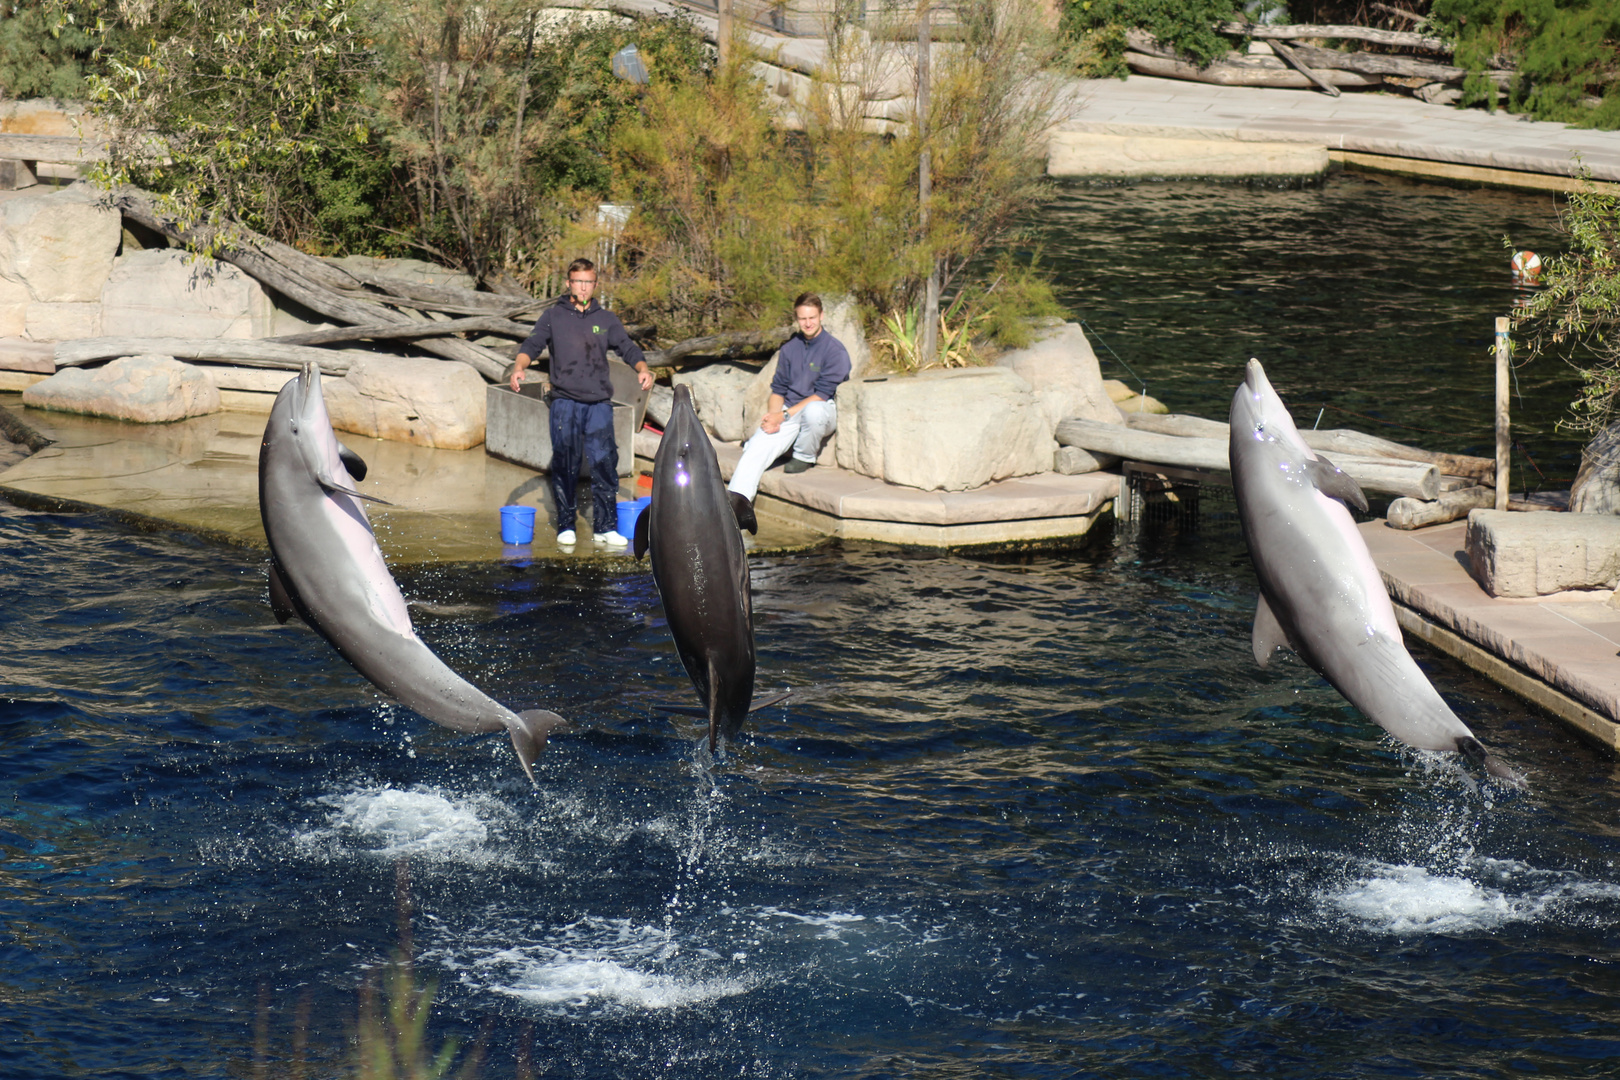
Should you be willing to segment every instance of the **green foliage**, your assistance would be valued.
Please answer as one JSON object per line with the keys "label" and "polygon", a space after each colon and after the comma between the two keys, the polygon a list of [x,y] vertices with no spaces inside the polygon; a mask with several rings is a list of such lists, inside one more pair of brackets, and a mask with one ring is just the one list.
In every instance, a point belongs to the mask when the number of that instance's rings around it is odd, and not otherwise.
{"label": "green foliage", "polygon": [[[1482,104],[1494,109],[1500,101],[1500,90],[1483,74],[1488,67],[1512,66],[1518,73],[1505,95],[1507,107],[1535,118],[1610,129],[1620,127],[1620,7],[1611,0],[1435,0],[1431,14],[1436,28],[1457,40],[1456,64],[1471,71],[1464,85],[1463,104]],[[1589,98],[1603,99],[1596,107]]]}
{"label": "green foliage", "polygon": [[1584,383],[1579,397],[1572,405],[1567,425],[1581,431],[1596,431],[1607,425],[1620,410],[1620,196],[1600,193],[1588,188],[1571,196],[1559,222],[1571,241],[1569,251],[1544,261],[1543,287],[1516,317],[1516,330],[1527,333],[1532,357],[1556,353],[1578,370]]}
{"label": "green foliage", "polygon": [[1050,279],[1040,268],[1038,251],[1026,262],[1021,262],[1008,252],[1000,254],[994,264],[988,288],[975,305],[982,314],[979,334],[1003,348],[1014,349],[1027,347],[1033,340],[1033,320],[1066,316],[1066,312],[1057,299]]}
{"label": "green foliage", "polygon": [[100,38],[76,19],[71,21],[63,17],[77,5],[63,4],[60,9],[27,0],[0,0],[0,98],[48,97],[76,101],[84,96],[83,82],[86,71],[94,66],[94,54]]}
{"label": "green foliage", "polygon": [[1095,57],[1085,74],[1124,76],[1124,31],[1128,28],[1142,29],[1205,65],[1231,49],[1231,41],[1213,31],[1217,22],[1241,17],[1241,4],[1234,0],[1067,0],[1061,15],[1064,32],[1096,49]]}

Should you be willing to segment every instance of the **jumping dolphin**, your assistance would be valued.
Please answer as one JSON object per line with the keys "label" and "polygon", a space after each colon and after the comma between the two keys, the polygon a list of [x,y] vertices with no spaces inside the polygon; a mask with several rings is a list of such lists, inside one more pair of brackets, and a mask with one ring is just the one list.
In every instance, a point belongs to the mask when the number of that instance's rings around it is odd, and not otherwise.
{"label": "jumping dolphin", "polygon": [[750,711],[782,699],[785,695],[751,705],[756,667],[749,571],[739,526],[754,529],[753,512],[746,499],[734,501],[722,480],[717,456],[693,408],[688,386],[675,387],[673,409],[654,461],[652,502],[637,520],[633,545],[637,559],[651,550],[651,567],[679,656],[702,701],[709,721],[710,750],[715,751],[720,735],[733,739]]}
{"label": "jumping dolphin", "polygon": [[1367,510],[1366,498],[1356,482],[1307,448],[1258,360],[1250,359],[1230,411],[1230,469],[1241,525],[1261,586],[1251,642],[1256,661],[1264,668],[1280,645],[1295,651],[1364,714],[1400,741],[1416,748],[1459,752],[1495,776],[1520,784],[1523,778],[1491,756],[1445,702],[1408,654],[1382,579],[1345,503]]}
{"label": "jumping dolphin", "polygon": [[508,731],[524,772],[533,780],[532,763],[543,750],[550,729],[567,722],[553,712],[538,710],[516,713],[495,702],[447,667],[415,634],[405,602],[379,550],[361,500],[384,501],[359,493],[354,484],[367,474],[364,462],[335,438],[321,389],[319,368],[311,363],[279,392],[270,414],[259,456],[260,515],[272,550],[269,577],[271,605],[280,623],[295,614],[327,640],[360,674],[393,698],[440,725],[466,732]]}

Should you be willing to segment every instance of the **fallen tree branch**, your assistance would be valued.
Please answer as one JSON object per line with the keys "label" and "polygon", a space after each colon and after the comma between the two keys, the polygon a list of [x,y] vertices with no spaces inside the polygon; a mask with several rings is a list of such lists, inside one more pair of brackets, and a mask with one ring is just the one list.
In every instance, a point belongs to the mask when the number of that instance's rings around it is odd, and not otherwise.
{"label": "fallen tree branch", "polygon": [[[1216,61],[1202,68],[1190,62],[1128,50],[1123,56],[1131,70],[1143,74],[1218,85],[1303,89],[1311,88],[1314,84],[1310,79],[1289,67],[1276,57],[1245,57],[1240,61]],[[1350,71],[1317,72],[1325,80],[1338,87],[1371,88],[1384,86],[1382,75],[1367,75]],[[1261,60],[1270,61],[1268,65],[1253,62]]]}
{"label": "fallen tree branch", "polygon": [[192,339],[125,337],[103,337],[58,342],[55,347],[56,368],[82,366],[104,360],[141,355],[162,355],[184,360],[224,362],[245,366],[298,371],[309,361],[318,364],[323,374],[344,375],[358,357],[376,354],[321,349],[275,342],[244,339]]}
{"label": "fallen tree branch", "polygon": [[522,340],[528,337],[532,328],[529,324],[498,317],[479,316],[445,321],[414,322],[406,324],[381,324],[332,328],[264,339],[269,342],[293,345],[315,345],[358,340],[419,340],[468,332],[481,332],[497,334]]}
{"label": "fallen tree branch", "polygon": [[1331,96],[1336,97],[1342,95],[1340,90],[1310,68],[1296,55],[1294,51],[1280,41],[1273,41],[1269,43],[1274,53],[1290,66],[1302,74],[1318,87]]}
{"label": "fallen tree branch", "polygon": [[1285,25],[1256,24],[1229,21],[1215,24],[1216,31],[1224,35],[1245,37],[1258,40],[1328,39],[1365,41],[1388,46],[1417,49],[1443,55],[1451,55],[1455,49],[1452,44],[1440,38],[1407,31],[1392,31],[1348,25],[1323,25],[1307,24]]}
{"label": "fallen tree branch", "polygon": [[687,339],[664,350],[653,350],[646,353],[647,362],[652,366],[670,366],[684,361],[705,363],[726,360],[767,358],[777,350],[791,337],[793,329],[790,325],[761,331],[733,331]]}

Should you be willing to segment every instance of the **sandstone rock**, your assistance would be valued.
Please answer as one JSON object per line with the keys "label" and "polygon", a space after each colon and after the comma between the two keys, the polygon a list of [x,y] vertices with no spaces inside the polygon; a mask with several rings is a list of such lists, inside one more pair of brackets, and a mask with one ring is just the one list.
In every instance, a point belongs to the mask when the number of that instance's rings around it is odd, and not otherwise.
{"label": "sandstone rock", "polygon": [[839,467],[889,482],[929,490],[963,491],[1005,478],[1051,471],[1057,447],[1030,384],[1008,368],[992,367],[925,371],[915,376],[845,382],[838,393],[839,435],[836,455]]}
{"label": "sandstone rock", "polygon": [[865,335],[858,308],[852,297],[845,295],[823,297],[825,307],[823,318],[824,329],[845,345],[851,360],[851,379],[860,379],[865,375],[871,363],[871,349]]}
{"label": "sandstone rock", "polygon": [[376,354],[357,359],[344,378],[323,380],[323,391],[334,428],[362,435],[440,449],[467,449],[480,445],[485,438],[486,392],[484,381],[470,366],[457,362]]}
{"label": "sandstone rock", "polygon": [[1573,589],[1613,588],[1620,583],[1620,517],[1604,514],[1523,513],[1480,509],[1470,512],[1465,544],[1476,578],[1491,595],[1502,597],[1532,597]]}
{"label": "sandstone rock", "polygon": [[1115,468],[1122,459],[1115,455],[1103,453],[1093,453],[1074,446],[1060,446],[1054,456],[1053,471],[1065,475],[1077,475]]}
{"label": "sandstone rock", "polygon": [[0,277],[27,288],[32,300],[48,304],[98,303],[120,241],[121,220],[117,211],[97,205],[97,195],[87,185],[77,184],[68,187],[0,202]]}
{"label": "sandstone rock", "polygon": [[1128,399],[1137,396],[1137,392],[1120,380],[1114,379],[1108,379],[1103,382],[1104,388],[1113,402],[1117,403]]}
{"label": "sandstone rock", "polygon": [[116,259],[101,294],[103,329],[121,336],[232,339],[267,336],[272,320],[269,298],[257,282],[232,265],[208,259],[188,260],[185,252],[174,249],[130,250]]}
{"label": "sandstone rock", "polygon": [[780,357],[779,350],[750,381],[744,397],[743,412],[746,430],[743,439],[751,436],[764,414],[769,403],[772,382],[778,369]]}
{"label": "sandstone rock", "polygon": [[1011,369],[1033,387],[1040,407],[1052,430],[1063,418],[1078,417],[1112,423],[1124,423],[1123,418],[1103,383],[1096,357],[1081,327],[1072,323],[1062,323],[1047,330],[1028,348],[1008,352],[996,360],[997,365]]}
{"label": "sandstone rock", "polygon": [[718,439],[725,442],[736,442],[748,437],[759,418],[745,418],[745,403],[750,383],[755,377],[755,369],[747,365],[718,362],[687,372],[678,372],[672,378],[674,385],[687,385],[690,389],[695,410],[706,428]]}
{"label": "sandstone rock", "polygon": [[26,333],[27,310],[31,302],[31,295],[25,286],[18,282],[0,278],[0,338],[21,337]]}
{"label": "sandstone rock", "polygon": [[1569,510],[1577,513],[1620,514],[1620,420],[1603,429],[1583,450],[1580,469],[1570,491]]}
{"label": "sandstone rock", "polygon": [[53,342],[101,336],[102,326],[100,304],[91,302],[53,303],[34,301],[28,305],[25,323],[25,336],[37,342]]}
{"label": "sandstone rock", "polygon": [[179,362],[172,357],[147,355],[117,359],[99,368],[66,368],[26,389],[23,394],[23,404],[50,410],[88,414],[144,423],[165,422],[216,412],[221,408],[219,392],[207,375],[197,367]]}
{"label": "sandstone rock", "polygon": [[1141,413],[1168,414],[1170,410],[1166,405],[1149,395],[1133,395],[1114,403],[1121,414]]}

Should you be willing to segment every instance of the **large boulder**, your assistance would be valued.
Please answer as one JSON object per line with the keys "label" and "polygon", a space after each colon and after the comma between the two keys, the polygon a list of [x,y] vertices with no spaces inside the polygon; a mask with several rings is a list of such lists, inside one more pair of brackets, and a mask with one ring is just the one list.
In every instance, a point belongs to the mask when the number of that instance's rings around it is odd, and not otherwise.
{"label": "large boulder", "polygon": [[998,366],[1009,368],[1033,386],[1040,408],[1053,431],[1061,420],[1075,417],[1122,425],[1123,417],[1104,386],[1096,356],[1079,324],[1065,322],[1046,329],[1032,346],[1007,352],[997,359]]}
{"label": "large boulder", "polygon": [[52,303],[33,301],[27,307],[24,336],[36,342],[53,342],[100,336],[102,331],[101,308],[99,303],[91,302]]}
{"label": "large boulder", "polygon": [[32,298],[28,288],[19,282],[0,278],[0,338],[19,338],[25,336],[28,311]]}
{"label": "large boulder", "polygon": [[1581,465],[1570,492],[1569,510],[1578,513],[1620,514],[1620,420],[1603,429],[1583,450]]}
{"label": "large boulder", "polygon": [[219,392],[208,376],[200,369],[167,356],[146,355],[116,359],[99,368],[66,368],[24,390],[23,404],[49,410],[87,414],[143,423],[168,422],[216,412],[221,408]]}
{"label": "large boulder", "polygon": [[458,362],[377,354],[356,359],[344,378],[323,380],[324,395],[334,428],[371,437],[442,449],[468,449],[484,443],[486,418],[486,392],[484,380],[469,366]]}
{"label": "large boulder", "polygon": [[1005,367],[926,370],[918,375],[846,382],[837,395],[839,430],[836,453],[837,466],[888,482],[928,490],[964,491],[1006,478],[1051,471],[1057,446],[1034,390],[1027,381]]}
{"label": "large boulder", "polygon": [[1614,588],[1620,583],[1620,517],[1605,514],[1531,513],[1477,509],[1469,513],[1465,545],[1476,577],[1489,594],[1499,597],[1534,597],[1568,590]]}
{"label": "large boulder", "polygon": [[96,194],[85,184],[75,184],[68,187],[0,202],[0,278],[26,287],[33,302],[49,304],[98,304],[120,242],[121,216],[110,207],[99,205]]}
{"label": "large boulder", "polygon": [[232,265],[209,259],[189,259],[183,251],[172,249],[130,250],[116,259],[100,296],[102,331],[116,336],[235,339],[263,336],[271,326],[271,302],[259,283]]}
{"label": "large boulder", "polygon": [[689,387],[695,411],[704,425],[717,439],[727,442],[741,441],[751,433],[758,418],[749,419],[746,415],[745,403],[750,385],[756,373],[752,366],[718,361],[691,371],[676,373],[671,380],[675,386],[685,385]]}

